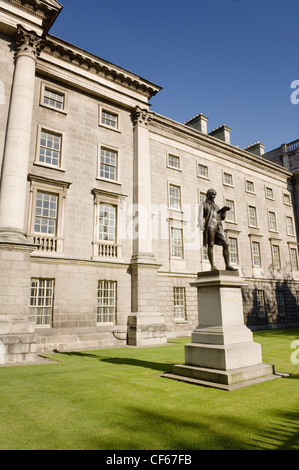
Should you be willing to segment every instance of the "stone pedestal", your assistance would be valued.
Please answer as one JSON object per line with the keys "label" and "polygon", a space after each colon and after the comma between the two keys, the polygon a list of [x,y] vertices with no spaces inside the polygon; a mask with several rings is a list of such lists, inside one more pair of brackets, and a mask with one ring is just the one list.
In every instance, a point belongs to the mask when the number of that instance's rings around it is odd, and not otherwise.
{"label": "stone pedestal", "polygon": [[157,309],[157,269],[161,266],[154,262],[153,256],[148,256],[146,261],[144,254],[143,259],[137,257],[132,260],[131,269],[132,313],[128,318],[128,328],[127,343],[131,346],[148,346],[160,344],[165,344],[167,341],[167,328],[164,320],[164,316]]}
{"label": "stone pedestal", "polygon": [[191,284],[198,289],[198,312],[199,322],[197,327],[192,334],[192,343],[185,345],[185,365],[174,365],[173,374],[165,374],[166,377],[206,386],[230,390],[261,381],[272,379],[281,376],[275,374],[274,365],[262,364],[262,357],[261,346],[253,341],[252,333],[244,324],[241,287],[246,284],[241,280],[237,271],[211,271],[198,274],[197,281]]}

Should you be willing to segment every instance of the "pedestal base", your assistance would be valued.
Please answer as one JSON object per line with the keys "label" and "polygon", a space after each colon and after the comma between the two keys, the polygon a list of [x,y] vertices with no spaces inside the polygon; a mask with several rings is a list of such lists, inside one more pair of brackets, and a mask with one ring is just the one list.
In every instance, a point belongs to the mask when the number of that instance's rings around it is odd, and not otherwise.
{"label": "pedestal base", "polygon": [[253,341],[252,332],[244,325],[242,295],[241,288],[244,283],[237,272],[223,271],[213,271],[206,273],[199,273],[196,283],[191,284],[198,289],[198,310],[199,324],[192,335],[192,343],[185,345],[185,365],[175,365],[172,373],[163,374],[164,377],[200,385],[229,390],[247,386],[255,383],[280,377],[283,374],[276,374],[274,366],[262,363],[261,345]]}
{"label": "pedestal base", "polygon": [[173,373],[166,373],[161,376],[167,378],[168,378],[192,384],[221,389],[229,391],[281,377],[286,374],[281,374],[275,373],[275,368],[273,365],[263,364],[227,371],[184,365],[176,365],[173,369]]}

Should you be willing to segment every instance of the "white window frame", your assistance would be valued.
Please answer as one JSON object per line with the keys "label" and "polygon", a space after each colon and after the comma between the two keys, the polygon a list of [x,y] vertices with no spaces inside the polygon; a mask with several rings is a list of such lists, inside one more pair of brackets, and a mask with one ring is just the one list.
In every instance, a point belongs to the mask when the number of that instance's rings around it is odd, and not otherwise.
{"label": "white window frame", "polygon": [[[126,195],[97,189],[93,189],[92,192],[94,196],[94,232],[92,246],[93,244],[92,258],[96,260],[111,261],[117,261],[119,262],[122,257],[122,245],[124,224],[126,223],[123,217],[126,212],[124,208],[126,199]],[[99,240],[99,210],[102,203],[116,207],[116,216],[115,239],[114,241],[104,240]]]}
{"label": "white window frame", "polygon": [[[259,240],[257,240],[251,239],[251,246],[252,260],[252,264],[253,268],[261,268],[262,266],[262,261],[261,248],[261,244]],[[256,254],[254,249],[254,245],[258,247],[258,257]],[[255,264],[255,260],[258,260],[258,264]]]}
{"label": "white window frame", "polygon": [[272,264],[274,269],[279,271],[280,269],[281,271],[281,260],[280,245],[277,243],[273,242],[272,241],[271,246]]}
{"label": "white window frame", "polygon": [[[181,171],[181,157],[178,155],[172,152],[167,152],[166,155],[166,164],[168,168],[173,170],[180,171]],[[174,158],[178,159],[178,167],[172,166],[170,163],[170,158],[172,157],[176,157]]]}
{"label": "white window frame", "polygon": [[[183,228],[172,224],[170,226],[170,255],[172,259],[180,260],[184,259],[184,240],[183,236],[184,236],[183,232]],[[181,239],[180,237],[181,244],[179,245],[173,245],[173,240],[172,234],[174,230],[180,231],[181,235]],[[178,247],[179,250],[180,248],[180,253],[182,253],[178,256],[173,254],[174,253],[173,249],[174,250]]]}
{"label": "white window frame", "polygon": [[[286,219],[285,217],[286,223],[286,232],[288,236],[295,236],[295,232],[294,221],[293,217],[289,215],[286,215]],[[291,231],[288,229],[290,229],[290,225],[288,224],[288,220],[292,221],[291,222]]]}
{"label": "white window frame", "polygon": [[[38,125],[37,131],[36,148],[34,164],[40,166],[62,171],[64,172],[64,147],[65,133],[49,127],[42,125]],[[40,161],[39,159],[40,155],[41,141],[42,132],[55,135],[60,138],[60,160],[58,165],[55,165]]]}
{"label": "white window frame", "polygon": [[[27,236],[32,239],[34,244],[38,245],[43,254],[63,251],[63,243],[65,202],[67,194],[67,190],[70,186],[71,183],[62,181],[54,180],[33,175],[29,175],[30,185],[29,211],[28,216]],[[38,192],[48,193],[57,195],[58,199],[58,208],[56,222],[56,234],[54,235],[41,233],[34,230],[35,220],[35,215],[37,195]]]}
{"label": "white window frame", "polygon": [[[60,87],[54,84],[55,85],[44,82],[41,83],[40,98],[40,106],[41,106],[66,115],[67,113],[68,95],[67,91]],[[61,109],[55,107],[48,104],[44,103],[44,100],[45,92],[47,90],[53,93],[59,94],[64,97],[63,102],[63,108]]]}
{"label": "white window frame", "polygon": [[[111,325],[116,324],[117,312],[117,281],[113,280],[98,280],[97,293],[97,325]],[[105,293],[106,291],[109,295],[112,291],[113,296],[110,295],[106,296],[99,296],[99,293]],[[105,315],[109,316],[107,321],[101,321],[101,317],[103,319]],[[110,313],[102,311],[102,313],[99,309],[109,309]]]}
{"label": "white window frame", "polygon": [[[99,143],[98,146],[98,162],[97,177],[96,179],[116,184],[120,184],[120,152],[119,148],[114,147],[110,145],[107,145],[103,143]],[[115,172],[116,174],[114,179],[107,178],[103,176],[101,176],[101,153],[102,149],[113,152],[116,154],[116,159]],[[108,165],[107,163],[107,166],[109,166],[113,167],[113,165]]]}
{"label": "white window frame", "polygon": [[256,293],[258,312],[258,317],[262,318],[266,317],[265,298],[265,291],[262,289],[257,289]]}
{"label": "white window frame", "polygon": [[[53,324],[54,302],[54,296],[55,280],[46,278],[38,278],[32,277],[31,280],[30,295],[29,314],[29,318],[35,321],[35,328],[51,328]],[[45,310],[50,310],[50,315],[46,314]],[[41,291],[45,291],[43,296],[39,295]],[[51,291],[51,296],[47,295],[47,291]],[[35,287],[33,284],[35,281],[37,284]],[[36,295],[32,295],[32,292],[36,293]],[[40,322],[38,321],[39,317],[42,321]],[[41,281],[46,284],[42,285]],[[37,314],[40,310],[41,314]],[[45,320],[49,318],[49,321],[45,321]],[[32,313],[34,310],[34,314]]]}
{"label": "white window frame", "polygon": [[173,289],[174,311],[174,320],[177,322],[181,322],[186,320],[186,296],[185,287],[179,286],[174,286]]}
{"label": "white window frame", "polygon": [[[288,205],[286,206],[290,206],[292,205],[291,201],[291,197],[290,193],[289,193],[285,191],[282,194],[283,200],[283,204]],[[289,202],[286,202],[285,198],[286,196]]]}
{"label": "white window frame", "polygon": [[[268,223],[269,231],[278,233],[277,232],[277,219],[275,211],[269,210],[268,211]],[[271,216],[273,216],[274,214],[274,218],[275,219],[271,220]],[[273,229],[272,224],[274,221],[274,227]]]}
{"label": "white window frame", "polygon": [[[210,180],[210,176],[209,166],[206,164],[199,161],[197,161],[197,165],[196,167],[197,173],[197,177],[206,180]],[[200,166],[206,170],[206,175],[202,174],[200,174],[199,169]]]}
{"label": "white window frame", "polygon": [[[248,226],[251,227],[255,228],[259,228],[258,221],[257,207],[251,204],[248,204]],[[255,224],[251,224],[251,221],[250,208],[254,208],[255,212],[255,219],[256,223]]]}
{"label": "white window frame", "polygon": [[[223,181],[223,185],[229,187],[234,187],[234,181],[233,174],[228,172],[228,171],[223,170],[222,175]],[[231,179],[231,183],[226,182],[225,180],[226,176],[229,176]]]}
{"label": "white window frame", "polygon": [[[108,106],[103,105],[99,105],[99,126],[100,126],[113,131],[120,132],[120,112],[119,112],[112,108]],[[102,122],[103,112],[105,112],[108,114],[112,115],[116,117],[116,127],[110,126],[109,125]]]}
{"label": "white window frame", "polygon": [[[298,271],[298,252],[297,245],[295,245],[289,244],[289,248],[290,260],[291,270],[294,271]],[[295,254],[295,258],[294,260],[293,254]]]}
{"label": "white window frame", "polygon": [[284,317],[285,315],[285,303],[284,294],[283,290],[279,289],[277,291],[277,301],[278,313],[279,317]]}
{"label": "white window frame", "polygon": [[[182,210],[182,200],[181,187],[180,185],[169,182],[168,183],[168,209],[172,211],[177,211],[181,212]],[[171,189],[172,188],[176,188],[178,191],[178,198],[171,198],[171,193],[170,195]],[[178,201],[178,207],[172,207],[171,205],[171,201],[172,199]]]}
{"label": "white window frame", "polygon": [[[273,188],[269,186],[265,186],[265,198],[269,200],[274,200],[274,192]],[[270,197],[267,193],[268,190],[270,190],[272,194]]]}
{"label": "white window frame", "polygon": [[[235,265],[239,265],[239,256],[238,241],[237,237],[228,236],[229,246],[229,250],[230,260],[230,264]],[[235,252],[233,252],[231,248],[232,248],[231,240],[233,240],[235,243]]]}
{"label": "white window frame", "polygon": [[[251,194],[255,194],[255,185],[254,181],[247,179],[245,179],[245,190],[246,192]],[[253,190],[248,189],[248,188],[247,184],[249,183],[253,185]]]}
{"label": "white window frame", "polygon": [[[224,201],[224,205],[230,207],[231,205],[231,210],[226,212],[226,216],[225,221],[229,223],[237,223],[236,218],[236,211],[235,202],[233,199],[225,198]],[[232,218],[229,217],[232,215]]]}

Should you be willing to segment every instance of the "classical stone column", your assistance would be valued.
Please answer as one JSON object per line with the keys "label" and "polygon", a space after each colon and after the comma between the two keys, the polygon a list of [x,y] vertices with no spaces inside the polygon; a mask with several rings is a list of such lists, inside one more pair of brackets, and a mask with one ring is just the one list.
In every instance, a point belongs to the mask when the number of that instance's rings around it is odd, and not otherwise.
{"label": "classical stone column", "polygon": [[158,285],[157,272],[160,266],[155,259],[152,248],[151,205],[151,172],[149,138],[149,131],[148,126],[153,114],[137,106],[133,116],[134,134],[134,180],[133,184],[134,224],[135,229],[133,243],[133,254],[131,260],[131,280],[132,314],[128,319],[128,344],[135,345],[157,344],[166,342],[166,327],[163,316],[157,309],[157,289]]}
{"label": "classical stone column", "polygon": [[34,93],[36,60],[43,46],[43,41],[35,32],[26,30],[19,24],[15,38],[17,49],[15,61],[15,70],[12,88],[10,107],[7,130],[1,179],[0,200],[0,239],[9,239],[9,240],[25,238],[25,211],[28,167],[28,161],[30,145]]}
{"label": "classical stone column", "polygon": [[36,248],[27,242],[25,235],[25,216],[27,181],[34,93],[36,59],[41,50],[43,41],[35,32],[25,30],[22,26],[18,26],[15,38],[17,48],[14,77],[12,86],[11,99],[7,130],[1,179],[0,200],[0,358],[0,364],[7,364],[28,363],[36,360],[36,345],[35,322],[30,319],[29,310],[30,280],[30,253]]}

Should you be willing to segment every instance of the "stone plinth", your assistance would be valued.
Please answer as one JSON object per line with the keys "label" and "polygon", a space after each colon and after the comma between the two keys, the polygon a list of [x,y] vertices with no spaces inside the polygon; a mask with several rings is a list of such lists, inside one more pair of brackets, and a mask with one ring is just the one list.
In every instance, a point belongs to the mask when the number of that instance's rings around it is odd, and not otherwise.
{"label": "stone plinth", "polygon": [[36,358],[36,345],[35,322],[29,319],[29,314],[30,274],[30,253],[36,248],[30,244],[4,241],[0,239],[0,365],[22,364],[34,362]]}
{"label": "stone plinth", "polygon": [[273,365],[263,364],[261,346],[253,341],[252,332],[244,325],[242,294],[241,289],[244,284],[237,271],[210,271],[198,274],[197,280],[191,285],[197,288],[198,296],[198,325],[192,334],[192,342],[185,346],[185,365],[174,365],[172,374],[167,374],[163,376],[196,384],[229,390],[253,383],[271,379],[282,375],[275,374],[275,369]]}

